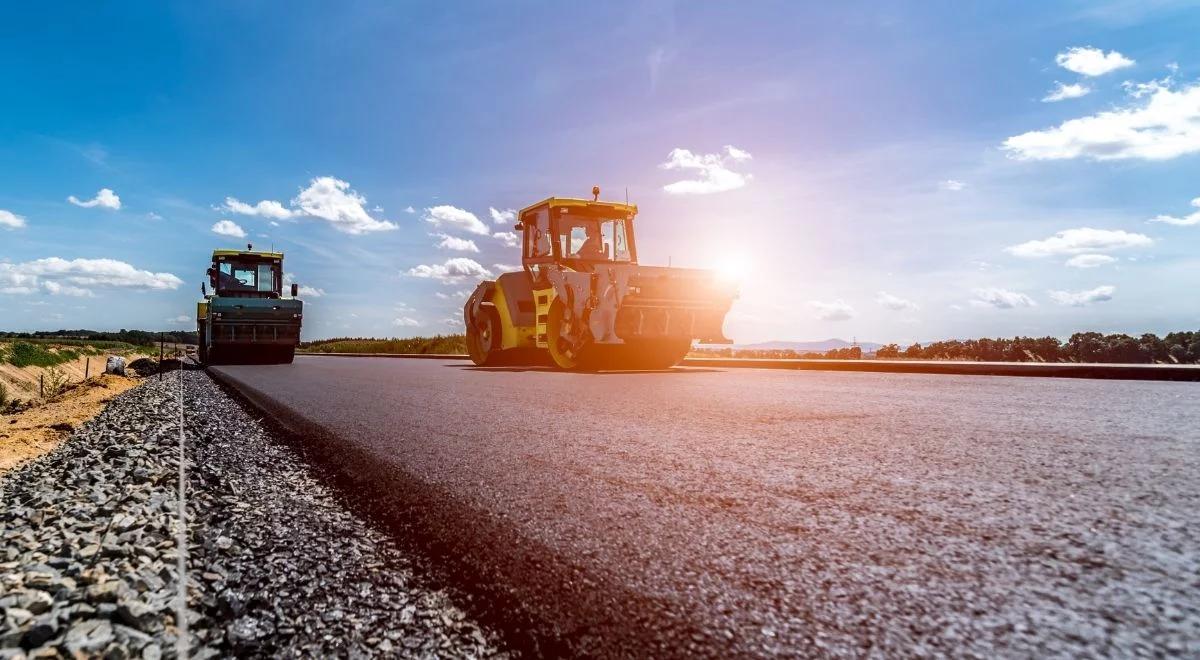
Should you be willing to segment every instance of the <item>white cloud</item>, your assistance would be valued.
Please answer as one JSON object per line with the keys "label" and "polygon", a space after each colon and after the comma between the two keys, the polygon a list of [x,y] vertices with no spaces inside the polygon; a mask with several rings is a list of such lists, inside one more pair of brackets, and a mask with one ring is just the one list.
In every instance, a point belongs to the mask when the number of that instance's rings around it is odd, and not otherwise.
{"label": "white cloud", "polygon": [[139,270],[127,263],[110,259],[81,259],[67,260],[56,257],[51,257],[17,264],[0,262],[0,293],[10,293],[27,294],[39,291],[55,295],[90,296],[94,288],[115,288],[141,290],[174,290],[182,284],[182,280],[170,273]]}
{"label": "white cloud", "polygon": [[[472,290],[466,289],[447,293],[439,291],[434,293],[434,296],[442,300],[459,300],[467,298],[470,294]],[[496,264],[495,266],[500,266],[500,264]]]}
{"label": "white cloud", "polygon": [[459,251],[473,252],[478,253],[479,249],[473,240],[460,238],[448,235],[443,233],[435,234],[442,239],[436,246],[437,248]]}
{"label": "white cloud", "polygon": [[416,214],[416,210],[412,205],[405,207],[404,212],[408,214]]}
{"label": "white cloud", "polygon": [[145,215],[146,218],[150,220],[162,220],[164,217],[154,212],[147,212]]}
{"label": "white cloud", "polygon": [[966,186],[964,182],[952,179],[940,181],[938,185],[941,190],[955,192],[963,190]]}
{"label": "white cloud", "polygon": [[392,324],[399,327],[416,327],[422,324],[417,320],[407,316],[396,317],[392,322]]}
{"label": "white cloud", "polygon": [[240,238],[245,238],[246,234],[244,230],[234,222],[229,220],[220,220],[212,225],[211,231],[219,235]]}
{"label": "white cloud", "polygon": [[751,160],[752,158],[751,154],[744,150],[739,149],[730,145],[726,145],[725,149],[729,156],[736,162]]}
{"label": "white cloud", "polygon": [[44,281],[41,288],[47,293],[53,295],[63,295],[75,297],[91,297],[94,295],[92,291],[84,288],[69,285],[65,285],[55,281]]}
{"label": "white cloud", "polygon": [[919,309],[917,304],[909,300],[890,294],[885,291],[879,291],[875,299],[877,303],[889,309],[897,311],[915,311]]}
{"label": "white cloud", "polygon": [[463,231],[484,236],[491,234],[489,228],[471,212],[448,205],[442,205],[425,209],[424,221],[439,229]]}
{"label": "white cloud", "polygon": [[494,269],[500,272],[513,272],[522,270],[522,266],[518,265],[514,265],[499,263],[492,264]]}
{"label": "white cloud", "polygon": [[1065,262],[1067,266],[1081,269],[1094,268],[1116,262],[1116,258],[1107,255],[1099,254],[1080,254],[1070,258]]}
{"label": "white cloud", "polygon": [[1066,84],[1056,81],[1056,87],[1040,100],[1048,103],[1083,97],[1092,91],[1088,86],[1078,83]]}
{"label": "white cloud", "polygon": [[1010,309],[1020,307],[1031,307],[1036,306],[1036,302],[1027,295],[1000,288],[978,288],[973,290],[974,298],[970,300],[970,304],[977,307],[991,307],[1001,309]]}
{"label": "white cloud", "polygon": [[813,300],[808,303],[811,308],[816,312],[816,317],[821,320],[830,321],[843,321],[853,318],[855,314],[854,309],[850,305],[839,299],[831,302],[826,302]]}
{"label": "white cloud", "polygon": [[1111,301],[1116,287],[1108,285],[1104,285],[1093,289],[1074,292],[1064,291],[1048,291],[1049,295],[1053,301],[1061,305],[1080,307],[1100,302]]}
{"label": "white cloud", "polygon": [[513,232],[498,232],[491,235],[495,238],[504,243],[505,247],[513,248],[514,247],[519,247],[521,243],[521,236]]}
{"label": "white cloud", "polygon": [[515,209],[499,210],[493,207],[489,207],[489,213],[494,224],[511,224],[515,222],[516,218],[516,213]]}
{"label": "white cloud", "polygon": [[462,328],[464,325],[464,320],[461,318],[457,318],[450,317],[444,318],[439,322],[446,326]]}
{"label": "white cloud", "polygon": [[298,296],[303,297],[314,298],[324,296],[325,292],[323,289],[305,285],[298,286]]}
{"label": "white cloud", "polygon": [[11,230],[21,228],[26,226],[26,221],[24,217],[6,210],[0,209],[0,227]]}
{"label": "white cloud", "polygon": [[[1160,215],[1153,218],[1148,222],[1164,223],[1179,226],[1191,226],[1200,224],[1200,210],[1199,210],[1182,217],[1165,215]],[[1200,209],[1200,196],[1191,200],[1191,205],[1196,208]],[[3,224],[2,212],[0,212],[0,224]]]}
{"label": "white cloud", "polygon": [[351,189],[348,182],[329,176],[313,178],[308,188],[304,189],[291,203],[305,214],[325,220],[337,230],[347,234],[356,235],[370,232],[394,230],[399,227],[390,221],[373,219],[365,208],[367,199]]}
{"label": "white cloud", "polygon": [[1153,239],[1142,234],[1127,232],[1123,230],[1104,230],[1084,227],[1057,232],[1054,236],[1041,240],[1034,240],[1005,248],[1005,251],[1015,256],[1029,258],[1090,253],[1099,253],[1137,247],[1146,247],[1153,244]]}
{"label": "white cloud", "polygon": [[274,219],[286,219],[295,216],[296,212],[284,207],[280,202],[272,200],[263,200],[254,205],[247,204],[232,197],[226,197],[223,210],[244,215],[257,216]]}
{"label": "white cloud", "polygon": [[1144,83],[1131,81],[1124,81],[1121,85],[1128,95],[1135,99],[1139,99],[1163,90],[1170,90],[1174,84],[1174,75],[1169,75],[1161,79],[1154,79]]}
{"label": "white cloud", "polygon": [[1200,82],[1176,91],[1168,80],[1131,87],[1131,95],[1135,100],[1130,105],[1063,122],[1056,127],[1023,133],[1005,140],[1002,147],[1010,157],[1020,160],[1057,160],[1083,157],[1099,161],[1127,159],[1165,160],[1200,151]]}
{"label": "white cloud", "polygon": [[188,324],[194,322],[193,317],[186,315],[179,315],[165,320],[166,323],[175,324]]}
{"label": "white cloud", "polygon": [[694,170],[699,178],[679,181],[664,186],[664,190],[671,194],[707,194],[727,191],[743,187],[751,179],[751,175],[733,171],[729,166],[751,160],[751,155],[745,151],[727,144],[724,154],[694,154],[690,150],[679,148],[673,149],[668,156],[668,160],[658,167],[667,170]]}
{"label": "white cloud", "polygon": [[1100,49],[1088,46],[1086,47],[1074,47],[1057,54],[1055,61],[1060,67],[1079,74],[1093,77],[1103,75],[1122,68],[1133,66],[1135,62],[1116,51],[1110,51],[1106,53]]}
{"label": "white cloud", "polygon": [[480,264],[471,259],[463,257],[457,257],[446,260],[443,264],[419,265],[409,270],[407,274],[414,277],[432,279],[448,283],[458,282],[465,278],[489,277],[491,273]]}
{"label": "white cloud", "polygon": [[93,199],[82,201],[73,195],[68,197],[69,202],[74,205],[86,208],[98,207],[114,210],[119,210],[121,206],[120,198],[110,189],[106,188],[102,188]]}

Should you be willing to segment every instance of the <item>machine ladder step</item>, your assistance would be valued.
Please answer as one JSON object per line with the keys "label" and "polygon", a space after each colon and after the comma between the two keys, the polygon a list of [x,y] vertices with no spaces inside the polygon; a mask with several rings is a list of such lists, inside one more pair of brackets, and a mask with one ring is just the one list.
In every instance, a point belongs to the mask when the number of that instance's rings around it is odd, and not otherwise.
{"label": "machine ladder step", "polygon": [[547,328],[549,311],[553,297],[553,289],[550,288],[542,290],[533,290],[535,302],[535,343],[538,348],[545,348],[548,346],[547,336],[548,332]]}

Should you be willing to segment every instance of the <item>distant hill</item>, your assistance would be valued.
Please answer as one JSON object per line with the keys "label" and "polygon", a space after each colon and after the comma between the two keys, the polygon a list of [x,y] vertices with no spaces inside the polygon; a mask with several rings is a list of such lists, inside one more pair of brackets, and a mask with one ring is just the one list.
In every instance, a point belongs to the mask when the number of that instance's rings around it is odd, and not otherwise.
{"label": "distant hill", "polygon": [[[800,353],[807,352],[824,352],[828,350],[851,347],[853,343],[840,339],[832,338],[827,340],[802,342],[792,341],[773,341],[751,344],[734,345],[734,349],[759,350],[792,350]],[[872,342],[857,342],[864,352],[873,352],[883,345]]]}

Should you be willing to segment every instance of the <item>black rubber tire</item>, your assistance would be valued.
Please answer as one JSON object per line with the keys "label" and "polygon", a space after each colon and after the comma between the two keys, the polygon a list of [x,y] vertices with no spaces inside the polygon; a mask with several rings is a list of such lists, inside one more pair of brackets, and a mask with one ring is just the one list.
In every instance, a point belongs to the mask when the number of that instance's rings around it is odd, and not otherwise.
{"label": "black rubber tire", "polygon": [[591,345],[585,345],[576,352],[571,351],[565,341],[561,339],[561,327],[565,323],[566,311],[566,306],[561,300],[555,299],[551,306],[547,321],[547,339],[549,354],[553,362],[559,369],[571,371],[571,370],[586,371],[608,368],[604,348]]}
{"label": "black rubber tire", "polygon": [[474,323],[467,327],[466,341],[469,356],[474,364],[478,366],[497,366],[505,363],[505,352],[501,347],[503,343],[503,326],[497,310],[491,306],[482,306]]}

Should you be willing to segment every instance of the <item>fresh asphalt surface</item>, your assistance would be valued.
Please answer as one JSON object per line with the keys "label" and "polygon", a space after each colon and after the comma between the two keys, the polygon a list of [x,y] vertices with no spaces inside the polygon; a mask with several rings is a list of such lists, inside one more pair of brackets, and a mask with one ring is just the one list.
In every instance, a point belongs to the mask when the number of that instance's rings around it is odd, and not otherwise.
{"label": "fresh asphalt surface", "polygon": [[457,361],[298,357],[292,366],[223,366],[211,370],[321,450],[323,459],[355,478],[347,490],[382,505],[396,526],[476,599],[476,608],[513,629],[511,640],[533,652],[614,656],[713,655],[1197,655],[1200,642],[1200,385],[1188,383],[677,368],[655,373],[579,374],[513,369],[478,369]]}

